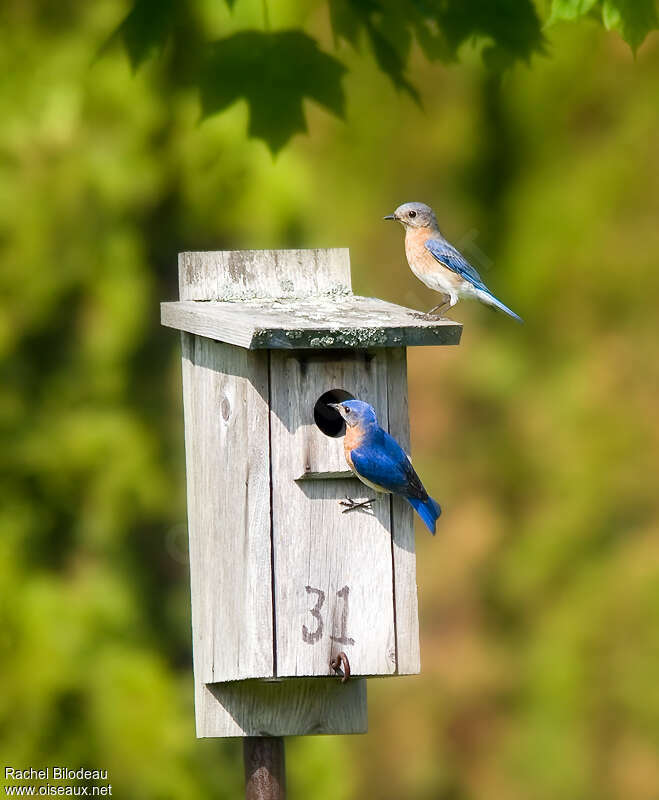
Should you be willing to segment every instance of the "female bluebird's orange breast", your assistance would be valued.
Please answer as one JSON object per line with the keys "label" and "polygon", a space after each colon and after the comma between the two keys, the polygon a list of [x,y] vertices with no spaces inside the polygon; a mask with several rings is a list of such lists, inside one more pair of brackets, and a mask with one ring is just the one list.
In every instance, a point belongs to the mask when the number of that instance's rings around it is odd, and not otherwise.
{"label": "female bluebird's orange breast", "polygon": [[426,228],[416,229],[409,228],[406,234],[405,243],[406,256],[410,267],[416,276],[427,285],[438,291],[442,290],[447,291],[460,289],[465,283],[464,279],[452,270],[436,260],[425,245],[426,241],[434,236],[434,232]]}
{"label": "female bluebird's orange breast", "polygon": [[430,235],[430,230],[421,228],[409,228],[406,233],[405,240],[405,250],[407,259],[410,266],[414,271],[422,273],[427,271],[428,257],[433,258],[425,247],[425,243]]}

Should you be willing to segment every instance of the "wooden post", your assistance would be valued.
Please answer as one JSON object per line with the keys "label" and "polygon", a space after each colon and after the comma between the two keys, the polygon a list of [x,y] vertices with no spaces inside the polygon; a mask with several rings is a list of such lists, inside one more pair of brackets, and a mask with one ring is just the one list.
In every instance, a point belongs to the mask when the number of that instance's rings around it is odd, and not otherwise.
{"label": "wooden post", "polygon": [[245,776],[245,800],[285,800],[286,792],[284,739],[280,737],[245,737],[243,741],[243,753]]}

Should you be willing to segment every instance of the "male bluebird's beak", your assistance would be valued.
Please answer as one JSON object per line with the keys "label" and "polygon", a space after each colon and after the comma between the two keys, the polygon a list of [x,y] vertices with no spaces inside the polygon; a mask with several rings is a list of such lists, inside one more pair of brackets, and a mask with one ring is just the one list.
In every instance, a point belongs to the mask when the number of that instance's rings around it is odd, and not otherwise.
{"label": "male bluebird's beak", "polygon": [[396,218],[394,214],[390,214],[383,217],[384,220],[396,220]]}
{"label": "male bluebird's beak", "polygon": [[327,403],[328,406],[333,408],[338,412],[340,405],[339,403]]}

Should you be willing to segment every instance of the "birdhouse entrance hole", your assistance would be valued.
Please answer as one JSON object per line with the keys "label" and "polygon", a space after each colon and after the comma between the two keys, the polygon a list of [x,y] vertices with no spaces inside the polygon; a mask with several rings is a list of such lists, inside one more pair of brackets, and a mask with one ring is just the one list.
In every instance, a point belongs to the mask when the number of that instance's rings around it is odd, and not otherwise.
{"label": "birdhouse entrance hole", "polygon": [[314,420],[317,427],[326,435],[333,438],[339,437],[345,434],[345,423],[337,411],[328,405],[330,403],[338,403],[348,400],[355,399],[353,395],[342,389],[332,389],[324,393],[319,397],[314,406]]}

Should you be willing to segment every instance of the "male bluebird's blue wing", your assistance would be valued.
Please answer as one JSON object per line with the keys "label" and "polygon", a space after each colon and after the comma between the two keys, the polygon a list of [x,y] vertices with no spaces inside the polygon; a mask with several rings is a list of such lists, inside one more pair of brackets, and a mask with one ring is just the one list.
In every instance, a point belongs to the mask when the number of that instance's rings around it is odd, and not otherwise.
{"label": "male bluebird's blue wing", "polygon": [[426,248],[436,260],[471,283],[476,287],[484,291],[489,292],[476,269],[466,260],[458,250],[445,240],[433,238],[428,240],[424,243]]}
{"label": "male bluebird's blue wing", "polygon": [[428,496],[410,461],[400,446],[388,433],[380,429],[376,436],[369,437],[369,441],[352,450],[351,457],[354,467],[358,473],[372,483],[394,493],[425,500]]}
{"label": "male bluebird's blue wing", "polygon": [[523,321],[521,317],[514,312],[492,294],[484,283],[476,269],[465,259],[459,251],[444,239],[431,238],[425,242],[425,247],[437,261],[469,282],[480,292],[479,297],[486,303],[502,311],[519,322]]}
{"label": "male bluebird's blue wing", "polygon": [[368,441],[351,451],[351,460],[358,475],[364,478],[372,484],[404,497],[417,512],[431,533],[435,535],[436,521],[442,512],[438,503],[428,495],[406,454],[394,439],[380,428],[375,435],[370,436]]}

